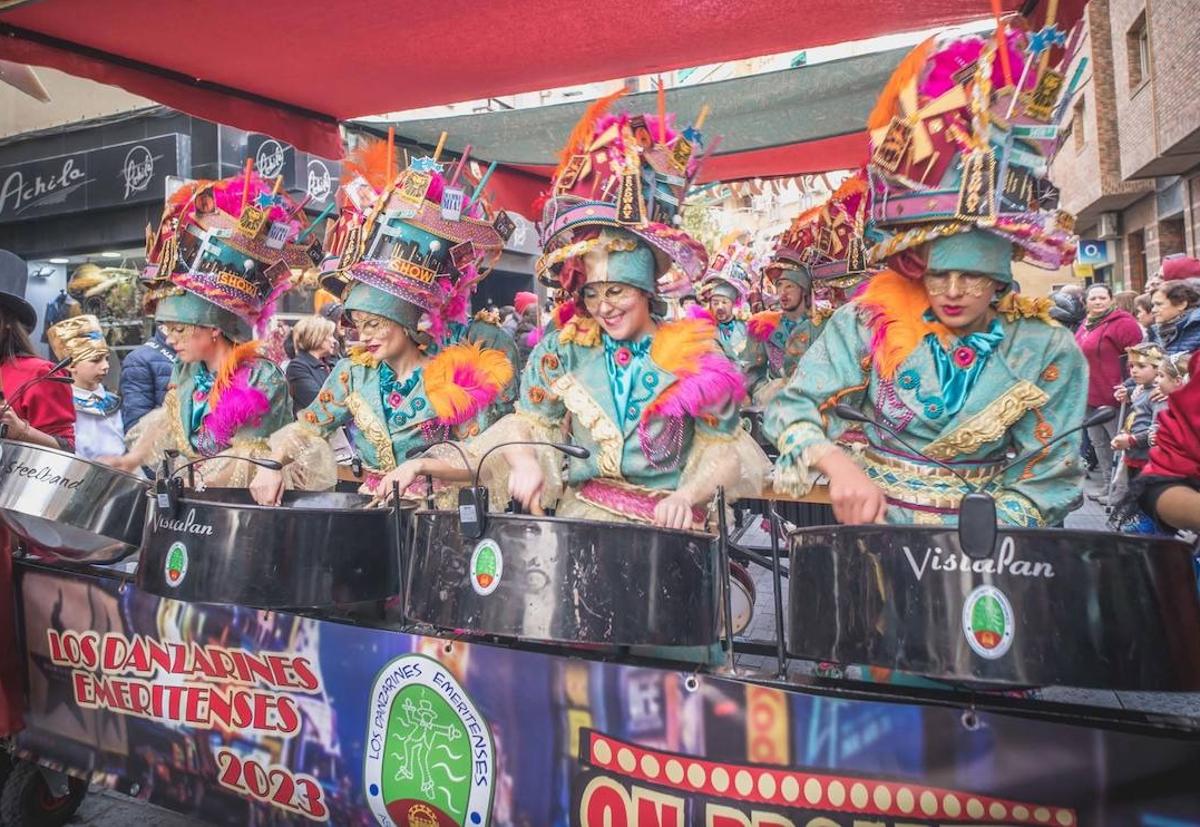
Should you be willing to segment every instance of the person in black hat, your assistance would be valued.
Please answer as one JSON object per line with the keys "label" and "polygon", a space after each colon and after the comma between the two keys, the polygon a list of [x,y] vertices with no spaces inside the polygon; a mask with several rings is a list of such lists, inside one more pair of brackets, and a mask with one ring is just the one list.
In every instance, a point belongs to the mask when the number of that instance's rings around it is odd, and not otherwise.
{"label": "person in black hat", "polygon": [[73,451],[75,414],[70,389],[66,383],[37,381],[50,373],[53,365],[36,355],[30,336],[37,324],[37,313],[24,297],[27,280],[27,267],[23,260],[9,251],[0,250],[0,386],[4,397],[0,422],[7,427],[6,438],[46,447]]}

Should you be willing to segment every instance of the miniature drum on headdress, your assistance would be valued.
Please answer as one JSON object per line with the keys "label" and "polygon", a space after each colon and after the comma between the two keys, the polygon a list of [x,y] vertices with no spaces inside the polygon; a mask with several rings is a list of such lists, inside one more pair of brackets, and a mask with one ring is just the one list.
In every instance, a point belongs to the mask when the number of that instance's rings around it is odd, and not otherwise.
{"label": "miniature drum on headdress", "polygon": [[400,539],[407,531],[407,514],[415,505],[401,506],[402,527],[397,532],[395,510],[366,508],[370,496],[332,492],[285,492],[281,507],[256,506],[248,491],[240,489],[210,489],[203,492],[188,492],[166,513],[153,497],[146,515],[144,543],[137,573],[138,587],[154,595],[192,602],[239,605],[265,609],[306,609],[381,600],[401,594]]}
{"label": "miniature drum on headdress", "polygon": [[1063,686],[1117,690],[1190,691],[1200,690],[1200,603],[1189,545],[1171,538],[1059,529],[1001,529],[991,556],[976,560],[962,552],[955,527],[888,526],[819,527],[796,530],[790,537],[788,651],[793,657],[846,664],[866,664],[953,682],[1015,686]]}
{"label": "miniature drum on headdress", "polygon": [[0,518],[8,528],[32,545],[31,553],[74,563],[114,563],[135,552],[141,541],[146,492],[149,484],[143,479],[62,451],[8,440],[0,440]]}
{"label": "miniature drum on headdress", "polygon": [[719,640],[720,573],[715,538],[708,535],[640,525],[503,514],[490,516],[481,540],[463,537],[457,513],[424,510],[414,515],[414,537],[408,569],[407,619],[443,629],[561,643],[664,646],[710,646]]}

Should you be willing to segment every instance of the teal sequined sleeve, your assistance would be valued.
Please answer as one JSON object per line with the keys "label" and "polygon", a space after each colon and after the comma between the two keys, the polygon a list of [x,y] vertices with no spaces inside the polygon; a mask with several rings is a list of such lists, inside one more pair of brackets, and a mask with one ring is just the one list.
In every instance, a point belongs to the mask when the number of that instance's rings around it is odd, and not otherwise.
{"label": "teal sequined sleeve", "polygon": [[833,399],[858,407],[864,403],[867,378],[861,363],[869,355],[867,329],[860,319],[857,306],[853,302],[838,309],[825,325],[825,331],[802,357],[787,384],[767,408],[764,418],[764,433],[777,445],[780,455],[776,465],[775,488],[782,492],[803,496],[812,486],[812,464],[834,447],[833,442],[844,428],[843,422],[831,413],[823,413],[820,407]]}

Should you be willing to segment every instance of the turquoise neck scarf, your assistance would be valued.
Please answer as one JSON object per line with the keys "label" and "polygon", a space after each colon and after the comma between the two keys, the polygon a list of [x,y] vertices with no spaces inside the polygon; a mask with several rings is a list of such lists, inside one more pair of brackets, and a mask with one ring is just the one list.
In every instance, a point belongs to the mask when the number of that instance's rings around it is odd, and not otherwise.
{"label": "turquoise neck scarf", "polygon": [[209,399],[215,380],[215,376],[202,361],[197,366],[197,371],[193,379],[192,405],[190,423],[189,441],[198,451],[200,447],[199,439],[203,420],[209,409]]}
{"label": "turquoise neck scarf", "polygon": [[925,338],[930,347],[937,373],[945,413],[951,417],[960,411],[982,371],[988,358],[1004,339],[1004,330],[999,318],[993,320],[987,331],[971,333],[959,339],[949,352],[943,348],[935,334],[930,334]]}
{"label": "turquoise neck scarf", "polygon": [[379,381],[382,405],[390,430],[397,430],[413,418],[417,410],[423,406],[410,406],[409,411],[404,408],[406,400],[420,382],[423,371],[421,367],[415,368],[403,382],[398,381],[394,370],[385,362],[380,361],[379,366],[380,376]]}
{"label": "turquoise neck scarf", "polygon": [[641,366],[644,359],[648,358],[652,337],[647,335],[634,342],[617,341],[604,333],[603,338],[607,371],[614,407],[620,417],[622,426],[626,422],[636,420],[640,414],[640,408],[632,404],[630,397],[641,372]]}

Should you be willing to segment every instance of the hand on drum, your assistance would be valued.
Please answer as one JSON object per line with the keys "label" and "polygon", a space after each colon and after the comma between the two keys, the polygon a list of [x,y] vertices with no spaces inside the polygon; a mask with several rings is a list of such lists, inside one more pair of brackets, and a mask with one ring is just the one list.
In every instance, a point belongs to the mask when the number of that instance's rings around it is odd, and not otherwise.
{"label": "hand on drum", "polygon": [[131,454],[122,455],[100,456],[95,460],[98,462],[124,472],[129,473],[135,473],[140,464],[135,456]]}
{"label": "hand on drum", "polygon": [[841,524],[866,524],[886,522],[888,505],[883,491],[871,481],[856,463],[845,455],[835,451],[821,461],[821,469],[829,478],[829,494],[835,517]]}
{"label": "hand on drum", "polygon": [[421,458],[406,461],[382,477],[373,489],[369,489],[365,484],[359,488],[359,493],[373,495],[374,499],[370,505],[374,507],[386,506],[390,500],[394,485],[398,484],[400,492],[402,497],[409,486],[420,476],[425,473]]}
{"label": "hand on drum", "polygon": [[509,493],[510,497],[518,502],[529,513],[539,515],[543,513],[541,507],[541,498],[545,483],[545,477],[540,465],[534,457],[519,454],[510,458]]}
{"label": "hand on drum", "polygon": [[693,525],[692,504],[689,498],[680,492],[676,491],[658,502],[654,510],[654,524],[660,527],[676,529],[691,529]]}
{"label": "hand on drum", "polygon": [[7,427],[6,438],[16,441],[25,441],[25,437],[29,429],[29,425],[9,406],[0,418],[0,423]]}
{"label": "hand on drum", "polygon": [[281,471],[259,467],[250,488],[251,495],[257,504],[265,506],[277,506],[281,503],[284,487],[283,475]]}

